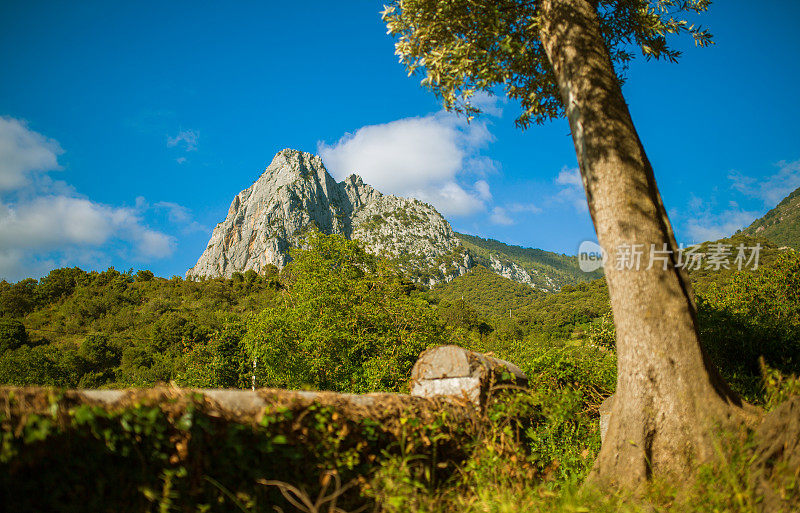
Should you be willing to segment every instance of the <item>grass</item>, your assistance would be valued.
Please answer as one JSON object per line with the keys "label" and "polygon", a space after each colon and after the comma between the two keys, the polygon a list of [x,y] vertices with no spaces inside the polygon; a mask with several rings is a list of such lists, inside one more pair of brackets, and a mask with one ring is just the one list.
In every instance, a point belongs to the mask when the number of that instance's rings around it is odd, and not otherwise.
{"label": "grass", "polygon": [[376,474],[384,485],[379,503],[389,512],[412,511],[431,513],[447,512],[502,513],[522,512],[585,513],[619,512],[710,513],[722,512],[741,513],[768,511],[797,511],[797,481],[785,482],[777,489],[778,495],[794,499],[776,507],[764,507],[761,494],[752,482],[751,469],[753,445],[752,440],[736,445],[731,437],[718,446],[717,460],[699,468],[693,481],[678,483],[673,481],[659,480],[650,483],[635,493],[603,489],[578,481],[532,481],[524,473],[512,478],[510,474],[501,479],[497,478],[498,469],[491,466],[481,466],[463,474],[457,484],[443,491],[425,494],[420,488],[407,483],[414,479],[405,465],[387,464]]}

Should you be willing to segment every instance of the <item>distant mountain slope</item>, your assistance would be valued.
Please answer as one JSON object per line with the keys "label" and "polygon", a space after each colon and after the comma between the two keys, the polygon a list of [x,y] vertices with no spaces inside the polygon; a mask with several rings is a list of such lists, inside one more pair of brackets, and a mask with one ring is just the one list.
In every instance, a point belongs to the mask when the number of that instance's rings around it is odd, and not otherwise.
{"label": "distant mountain slope", "polygon": [[756,220],[748,227],[742,230],[742,234],[762,237],[780,246],[788,246],[800,250],[800,187],[781,201],[778,205],[761,218]]}
{"label": "distant mountain slope", "polygon": [[[603,278],[570,285],[566,284],[555,293],[542,292],[502,277],[481,265],[477,265],[466,274],[435,287],[427,294],[439,301],[443,310],[457,307],[460,300],[496,329],[506,325],[512,332],[515,325],[521,333],[529,333],[540,339],[564,339],[586,335],[591,326],[601,327],[611,319],[600,320],[611,312],[607,286]],[[748,259],[752,254],[751,248],[760,245],[758,267],[773,267],[781,255],[796,252],[792,249],[782,249],[768,240],[738,234],[733,237],[701,244],[698,252],[705,255],[699,269],[692,267],[688,272],[694,291],[701,297],[706,297],[729,281],[737,271],[736,259],[739,245],[743,245]],[[709,265],[708,255],[723,249],[730,256],[726,268]],[[758,275],[752,271],[753,261],[742,266],[745,275]]]}
{"label": "distant mountain slope", "polygon": [[[771,265],[777,260],[779,256],[787,251],[795,251],[791,249],[780,249],[779,245],[761,236],[753,236],[741,233],[737,233],[731,237],[702,243],[698,252],[706,255],[700,269],[689,267],[688,273],[695,292],[702,294],[710,287],[720,285],[730,279],[733,274],[739,270],[736,259],[739,252],[739,247],[743,246],[745,250],[744,255],[748,260],[754,254],[752,249],[759,245],[758,256],[758,267]],[[717,248],[726,248],[728,257],[727,268],[723,266],[718,269],[713,266],[709,266],[708,255],[714,253]],[[755,262],[749,261],[742,264],[742,270],[753,270]]]}
{"label": "distant mountain slope", "polygon": [[545,251],[540,249],[527,248],[506,244],[498,241],[460,233],[455,233],[473,256],[475,262],[481,264],[499,274],[518,282],[528,283],[541,290],[551,292],[559,291],[564,285],[573,284],[592,280],[603,276],[602,272],[585,273],[579,269],[577,257]]}
{"label": "distant mountain slope", "polygon": [[510,337],[521,337],[523,333],[534,333],[537,338],[569,338],[577,327],[592,322],[611,311],[605,279],[598,279],[573,285],[566,285],[555,293],[548,293],[520,284],[497,274],[479,264],[464,275],[435,287],[428,293],[430,297],[438,301],[441,309],[452,308],[461,301],[497,330],[506,327],[506,333],[518,333]]}
{"label": "distant mountain slope", "polygon": [[477,310],[480,314],[490,318],[508,315],[509,310],[513,311],[530,305],[535,299],[545,294],[527,285],[519,283],[499,275],[483,266],[479,265],[470,270],[467,274],[456,278],[449,282],[436,287],[429,293],[433,297],[451,302],[462,300]]}
{"label": "distant mountain slope", "polygon": [[339,183],[328,173],[320,157],[287,148],[278,153],[256,182],[235,196],[225,219],[216,226],[205,250],[196,263],[186,274],[187,278],[231,277],[235,273],[250,270],[263,273],[272,266],[281,268],[291,261],[290,250],[304,244],[306,234],[313,230],[360,240],[369,252],[390,258],[417,283],[432,286],[464,274],[477,263],[508,279],[545,292],[556,292],[563,286],[599,277],[601,273],[585,274],[579,270],[577,258],[536,249],[523,248],[454,232],[447,220],[430,205],[417,200],[382,194],[353,174]]}

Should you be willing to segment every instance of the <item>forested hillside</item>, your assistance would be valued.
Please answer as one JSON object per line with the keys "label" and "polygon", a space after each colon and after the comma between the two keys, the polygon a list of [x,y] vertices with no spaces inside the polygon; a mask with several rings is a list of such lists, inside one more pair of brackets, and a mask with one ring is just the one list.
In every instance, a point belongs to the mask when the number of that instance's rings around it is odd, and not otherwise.
{"label": "forested hillside", "polygon": [[232,279],[189,281],[176,277],[169,279],[155,277],[150,271],[120,272],[112,268],[102,272],[85,272],[77,268],[55,269],[39,281],[28,279],[14,284],[0,283],[0,305],[4,330],[17,330],[20,323],[25,326],[25,333],[0,342],[6,349],[0,357],[0,381],[5,383],[92,387],[105,386],[146,386],[175,379],[186,373],[186,354],[226,336],[243,314],[263,309],[274,302],[281,285],[276,270],[261,276],[253,272],[235,275]]}
{"label": "forested hillside", "polygon": [[800,187],[784,199],[775,207],[742,231],[743,234],[763,237],[780,246],[788,246],[800,250]]}
{"label": "forested hillside", "polygon": [[[449,342],[503,355],[527,366],[530,352],[546,347],[597,346],[613,351],[614,339],[607,288],[603,278],[564,286],[559,293],[546,293],[502,277],[480,266],[449,283],[427,291],[414,284],[387,261],[366,254],[358,243],[335,236],[316,235],[309,250],[296,252],[296,261],[279,273],[274,267],[263,276],[251,271],[228,279],[185,280],[157,278],[149,272],[85,272],[76,268],[56,269],[43,279],[1,284],[0,382],[10,384],[43,384],[76,387],[148,386],[160,382],[199,386],[251,386],[254,374],[259,385],[358,391],[403,389],[416,354],[431,345]],[[701,269],[689,271],[698,292],[702,327],[706,343],[731,381],[742,384],[745,395],[757,397],[759,380],[758,357],[764,354],[770,364],[788,371],[797,362],[800,316],[794,285],[798,279],[797,252],[779,249],[767,242],[741,237],[706,244],[702,251],[711,251],[714,245],[762,244],[759,270]],[[251,366],[254,358],[261,362],[255,374]],[[727,351],[737,346],[737,358]]]}
{"label": "forested hillside", "polygon": [[464,245],[475,257],[476,263],[491,269],[493,257],[501,265],[511,262],[519,266],[530,274],[531,284],[552,291],[558,290],[561,286],[586,281],[602,276],[602,271],[597,271],[587,274],[580,270],[576,256],[564,255],[538,249],[510,245],[491,239],[486,239],[476,236],[459,233],[457,235]]}
{"label": "forested hillside", "polygon": [[[530,390],[494,404],[487,412],[487,430],[466,447],[470,460],[458,464],[470,488],[475,481],[496,487],[497,467],[508,481],[539,479],[569,482],[585,477],[599,448],[598,405],[616,389],[615,337],[605,279],[563,286],[559,293],[548,294],[499,276],[480,266],[436,290],[423,290],[385,261],[368,254],[358,243],[336,236],[316,235],[308,250],[295,251],[293,263],[280,272],[234,274],[232,279],[187,280],[156,278],[149,272],[85,272],[75,268],[54,270],[45,279],[0,284],[0,384],[87,387],[150,386],[161,382],[193,387],[276,387],[357,392],[406,390],[410,367],[425,347],[451,342],[516,362],[530,378]],[[800,367],[800,255],[792,250],[779,250],[767,243],[759,270],[692,272],[697,287],[701,332],[705,346],[729,383],[750,402],[772,408],[800,389],[793,375]],[[382,499],[405,505],[441,501],[433,484],[422,477],[429,467],[424,446],[413,447],[414,466],[390,459],[359,493],[380,490]],[[399,488],[386,484],[395,478],[409,484]],[[725,496],[728,485],[709,480]],[[185,490],[173,500],[194,501]],[[519,468],[506,465],[511,456],[519,460]],[[434,428],[429,436],[442,436]]]}

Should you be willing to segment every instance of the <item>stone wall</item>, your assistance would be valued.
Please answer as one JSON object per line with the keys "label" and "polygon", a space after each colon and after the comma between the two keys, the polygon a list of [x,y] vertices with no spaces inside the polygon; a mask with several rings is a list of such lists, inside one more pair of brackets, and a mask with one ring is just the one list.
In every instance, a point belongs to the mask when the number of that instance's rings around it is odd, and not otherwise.
{"label": "stone wall", "polygon": [[113,390],[64,390],[34,387],[0,387],[0,511],[225,511],[246,510],[271,511],[274,505],[290,511],[279,483],[290,483],[316,497],[317,493],[339,492],[337,505],[348,511],[361,507],[370,495],[366,483],[385,460],[423,463],[431,482],[445,482],[463,463],[480,432],[482,402],[496,386],[521,384],[525,376],[512,364],[447,345],[424,353],[415,367],[411,394],[351,394],[263,389],[239,390],[161,388]]}

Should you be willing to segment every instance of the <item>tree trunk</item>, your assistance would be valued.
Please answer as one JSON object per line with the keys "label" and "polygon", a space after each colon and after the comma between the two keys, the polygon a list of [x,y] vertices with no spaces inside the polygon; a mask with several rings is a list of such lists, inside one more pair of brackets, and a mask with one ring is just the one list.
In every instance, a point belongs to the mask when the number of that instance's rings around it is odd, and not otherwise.
{"label": "tree trunk", "polygon": [[[540,36],[555,73],[570,125],[590,211],[600,244],[610,255],[605,270],[617,333],[618,385],[608,430],[592,475],[600,482],[634,487],[656,475],[684,474],[696,463],[709,460],[713,452],[712,439],[718,428],[752,419],[752,410],[725,384],[701,347],[697,324],[696,306],[691,286],[684,270],[677,266],[676,242],[656,185],[654,174],[637,134],[601,34],[593,4],[586,0],[541,0]],[[633,245],[642,252],[640,267],[618,269],[616,257]],[[660,259],[649,269],[652,243],[657,251],[665,247],[672,251],[664,271]]]}

